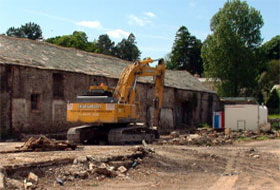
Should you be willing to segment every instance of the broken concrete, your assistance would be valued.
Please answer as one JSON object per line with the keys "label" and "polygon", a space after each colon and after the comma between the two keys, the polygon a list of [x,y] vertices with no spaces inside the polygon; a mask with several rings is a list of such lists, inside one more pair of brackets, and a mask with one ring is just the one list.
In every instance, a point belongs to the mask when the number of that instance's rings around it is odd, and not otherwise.
{"label": "broken concrete", "polygon": [[39,177],[35,174],[32,172],[30,172],[27,178],[27,181],[33,183],[33,184],[37,184],[39,179]]}
{"label": "broken concrete", "polygon": [[96,174],[103,175],[109,177],[116,177],[117,175],[116,171],[114,171],[114,167],[110,167],[110,166],[104,163],[103,162],[100,166],[94,169],[93,173],[98,173]]}
{"label": "broken concrete", "polygon": [[120,166],[117,170],[121,173],[125,173],[127,170],[124,166]]}

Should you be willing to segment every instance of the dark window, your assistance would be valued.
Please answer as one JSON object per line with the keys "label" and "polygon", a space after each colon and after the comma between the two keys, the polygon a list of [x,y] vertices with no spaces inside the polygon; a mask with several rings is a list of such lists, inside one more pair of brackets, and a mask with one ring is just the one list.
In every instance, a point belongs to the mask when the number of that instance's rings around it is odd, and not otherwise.
{"label": "dark window", "polygon": [[38,94],[31,94],[31,110],[39,110],[40,99],[40,95]]}
{"label": "dark window", "polygon": [[63,98],[64,96],[64,90],[63,75],[59,73],[54,73],[53,76],[53,97],[56,98]]}

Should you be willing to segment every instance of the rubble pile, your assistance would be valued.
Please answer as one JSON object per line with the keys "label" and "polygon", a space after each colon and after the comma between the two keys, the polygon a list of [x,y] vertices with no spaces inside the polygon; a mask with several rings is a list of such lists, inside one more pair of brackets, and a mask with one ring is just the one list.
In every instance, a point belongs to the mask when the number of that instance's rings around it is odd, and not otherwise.
{"label": "rubble pile", "polygon": [[138,147],[134,149],[134,153],[129,157],[124,156],[124,157],[120,156],[116,157],[97,157],[90,155],[85,156],[81,156],[77,158],[73,161],[73,164],[65,167],[52,169],[51,167],[49,171],[56,176],[63,182],[68,181],[72,181],[76,179],[86,179],[92,176],[98,180],[102,180],[107,177],[111,178],[116,177],[125,177],[129,169],[133,168],[142,163],[142,158],[153,151],[151,149],[144,147]]}
{"label": "rubble pile", "polygon": [[21,151],[49,151],[66,150],[74,150],[76,147],[76,145],[70,144],[64,141],[58,141],[51,139],[50,139],[45,136],[41,135],[39,138],[31,137],[21,146],[16,148]]}
{"label": "rubble pile", "polygon": [[209,128],[201,128],[196,130],[194,134],[182,134],[182,135],[175,131],[172,132],[168,137],[160,139],[158,142],[160,144],[186,145],[196,145],[201,146],[199,145],[210,146],[232,144],[237,141],[242,140],[262,140],[262,138],[271,139],[275,138],[280,137],[280,133],[276,131],[263,132],[249,131],[250,130],[244,131],[231,131],[227,129],[223,131],[216,131],[215,129]]}
{"label": "rubble pile", "polygon": [[[64,165],[59,166],[61,167],[51,167],[45,168],[43,173],[39,172],[41,178],[45,177],[53,180],[56,185],[60,186],[64,186],[65,183],[81,179],[95,178],[96,180],[101,181],[106,178],[123,177],[128,177],[128,171],[132,168],[136,167],[142,163],[142,159],[149,154],[155,152],[151,149],[146,147],[134,147],[129,151],[133,151],[128,155],[106,156],[102,157],[94,155],[80,156],[74,159],[72,164]],[[17,179],[7,178],[7,185],[12,189],[35,189],[39,188],[40,184],[39,185],[40,180],[38,175],[36,175],[36,172],[29,172],[28,176],[23,180],[23,182]]]}

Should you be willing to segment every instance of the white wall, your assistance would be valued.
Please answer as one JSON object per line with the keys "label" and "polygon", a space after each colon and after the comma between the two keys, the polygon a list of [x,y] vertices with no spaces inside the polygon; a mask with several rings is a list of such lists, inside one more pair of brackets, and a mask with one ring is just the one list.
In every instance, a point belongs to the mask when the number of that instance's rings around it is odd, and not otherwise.
{"label": "white wall", "polygon": [[266,124],[268,121],[268,110],[266,106],[259,106],[259,125]]}
{"label": "white wall", "polygon": [[254,105],[247,104],[243,105],[225,105],[225,128],[229,128],[235,130],[243,129],[246,130],[257,130],[258,128],[258,119],[259,105]]}

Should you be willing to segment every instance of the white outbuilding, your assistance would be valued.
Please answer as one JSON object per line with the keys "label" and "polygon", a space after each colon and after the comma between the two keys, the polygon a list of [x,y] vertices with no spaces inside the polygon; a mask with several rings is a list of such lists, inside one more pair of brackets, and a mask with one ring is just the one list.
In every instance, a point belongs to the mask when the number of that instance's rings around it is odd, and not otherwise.
{"label": "white outbuilding", "polygon": [[[224,123],[224,128],[229,128],[232,130],[256,130],[260,129],[261,126],[267,124],[268,122],[268,110],[266,106],[257,104],[257,102],[252,98],[227,98],[222,100],[224,103],[224,111],[223,113],[224,117],[224,121],[221,122]],[[214,128],[216,128],[215,125],[214,123]]]}

